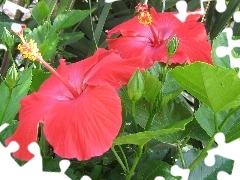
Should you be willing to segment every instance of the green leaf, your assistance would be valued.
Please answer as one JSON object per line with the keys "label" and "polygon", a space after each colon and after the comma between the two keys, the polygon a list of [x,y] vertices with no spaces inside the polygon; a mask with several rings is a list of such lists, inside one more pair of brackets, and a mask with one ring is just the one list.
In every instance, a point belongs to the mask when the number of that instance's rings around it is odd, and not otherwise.
{"label": "green leaf", "polygon": [[152,180],[156,178],[157,176],[161,176],[168,180],[173,180],[182,179],[172,176],[170,171],[171,167],[172,166],[162,161],[158,160],[149,160],[145,162],[140,166],[140,167],[137,173],[137,180],[143,180],[152,179]]}
{"label": "green leaf", "polygon": [[[191,171],[190,170],[189,180],[213,180],[217,179],[217,176],[218,172],[222,171],[226,172],[230,174],[232,170],[233,166],[233,161],[231,160],[226,159],[219,156],[215,156],[216,160],[215,165],[211,167],[206,166],[204,162],[203,161]],[[201,151],[196,149],[192,149],[188,151],[184,153],[183,152],[183,157],[187,166],[187,167],[198,157],[201,152]],[[180,166],[181,166],[181,162],[178,158],[177,164]]]}
{"label": "green leaf", "polygon": [[146,70],[148,72],[154,76],[158,78],[159,78],[159,75],[163,73],[162,70],[162,68],[158,62],[155,62],[152,67]]}
{"label": "green leaf", "polygon": [[3,123],[8,123],[12,121],[17,113],[20,107],[20,103],[19,103],[22,98],[27,95],[28,92],[30,87],[32,76],[32,69],[30,68],[25,71],[21,72],[19,72],[18,77],[19,77],[18,81],[17,86],[10,91],[5,84],[6,83],[2,83],[0,86],[0,122]]}
{"label": "green leaf", "polygon": [[[221,117],[220,118],[221,122],[225,121],[228,117],[228,120],[224,125],[221,130],[225,135],[226,141],[226,142],[230,142],[236,139],[240,138],[240,107],[237,107],[237,108],[229,110],[230,111],[225,111],[220,113]],[[230,113],[230,117],[229,115]]]}
{"label": "green leaf", "polygon": [[[219,112],[216,116],[218,124],[218,127],[222,129],[219,130],[224,133],[226,138],[226,142],[230,142],[240,137],[240,109],[238,106],[238,108],[231,110],[227,110]],[[214,136],[215,132],[216,134],[214,119],[214,113],[212,109],[205,105],[201,105],[201,107],[196,111],[195,116],[197,121],[200,125],[205,131],[209,136],[209,137]],[[222,127],[220,126],[227,117],[228,120]],[[230,117],[229,115],[230,112]]]}
{"label": "green leaf", "polygon": [[240,96],[239,92],[240,86],[240,80],[236,72],[232,69],[226,69],[222,67],[215,67],[204,63],[196,62],[196,63],[189,65],[185,67],[177,67],[171,71],[172,76],[176,79],[183,89],[187,90],[190,94],[194,96],[207,105],[212,108],[215,113],[220,111],[229,109],[238,106],[240,102]]}
{"label": "green leaf", "polygon": [[53,23],[53,26],[55,29],[57,31],[61,29],[67,28],[72,26],[79,22],[80,22],[86,17],[89,15],[90,11],[86,10],[70,10],[72,11],[67,11],[60,14],[56,17]]}
{"label": "green leaf", "polygon": [[206,132],[200,125],[197,121],[195,117],[194,120],[190,123],[192,123],[192,128],[193,126],[191,133],[190,132],[190,137],[199,141],[204,141],[206,142],[210,140],[210,137]]}
{"label": "green leaf", "polygon": [[[173,100],[174,101],[169,101],[168,103],[159,109],[153,120],[150,130],[157,130],[170,126],[174,126],[174,125],[179,123],[180,122],[184,119],[193,119],[192,115],[190,112],[184,105]],[[192,128],[193,127],[189,126],[191,124],[188,124],[186,130],[184,131],[177,132],[158,137],[156,139],[162,142],[169,143],[176,143],[181,140],[189,134]]]}
{"label": "green leaf", "polygon": [[163,135],[164,135],[176,132],[182,130],[184,130],[187,123],[188,124],[192,119],[193,118],[188,118],[188,119],[180,121],[172,126],[170,126],[166,128],[156,131],[147,131],[134,134],[126,135],[128,136],[123,136],[119,137],[114,140],[114,145],[131,144],[139,145],[143,145],[145,144],[152,139],[158,136]]}
{"label": "green leaf", "polygon": [[226,11],[222,12],[224,13],[219,13],[219,15],[217,17],[213,26],[214,27],[210,33],[210,39],[214,39],[225,27],[228,22],[231,18],[234,12],[238,7],[238,6],[240,3],[238,0],[231,0],[233,1],[229,1],[229,3],[228,3]]}
{"label": "green leaf", "polygon": [[[137,123],[144,128],[145,128],[146,123],[149,116],[149,104],[146,99],[143,98],[137,102],[136,103],[136,115]],[[123,91],[119,91],[119,94],[120,96],[124,107],[127,112],[131,113],[131,101],[129,99],[128,94]]]}
{"label": "green leaf", "polygon": [[[216,132],[214,120],[214,113],[210,108],[205,105],[201,105],[195,113],[196,120],[197,120],[200,125],[206,132],[210,137],[213,136],[214,136],[215,132]],[[219,123],[220,125],[220,122]]]}
{"label": "green leaf", "polygon": [[[5,16],[7,15],[3,15],[0,11],[0,37],[2,37],[2,35],[5,31],[4,28],[5,26],[7,30],[10,30],[11,28],[12,20],[6,18],[5,20]],[[0,38],[0,43],[2,43],[2,38]]]}
{"label": "green leaf", "polygon": [[32,74],[33,75],[32,78],[32,83],[30,87],[30,89],[32,92],[37,91],[38,91],[38,90],[41,85],[50,75],[51,74],[43,71],[44,70],[37,69],[33,69]]}
{"label": "green leaf", "polygon": [[44,24],[39,26],[32,31],[27,34],[26,37],[29,41],[29,39],[34,39],[36,42],[38,46],[42,44],[46,39],[46,38],[50,32],[51,27],[52,29],[52,24],[51,26],[50,22],[46,21]]}
{"label": "green leaf", "polygon": [[213,40],[212,49],[212,58],[215,66],[222,66],[228,68],[230,68],[230,60],[229,56],[221,57],[223,58],[218,57],[216,53],[216,49],[220,46],[224,46],[227,47],[228,45],[228,41],[227,36],[225,32],[222,32],[218,37]]}
{"label": "green leaf", "polygon": [[94,41],[92,41],[92,42],[89,49],[88,54],[88,55],[92,55],[95,52],[96,48],[98,45],[99,40],[101,35],[103,31],[102,31],[106,21],[106,19],[108,15],[111,8],[111,3],[105,3],[101,14],[98,21],[96,28],[94,32]]}
{"label": "green leaf", "polygon": [[49,61],[51,58],[56,52],[58,40],[57,34],[51,34],[53,35],[49,36],[49,39],[46,39],[45,42],[38,46],[42,56],[44,60]]}
{"label": "green leaf", "polygon": [[153,103],[155,99],[160,92],[161,88],[161,83],[158,79],[158,78],[153,75],[151,75],[148,71],[144,71],[146,72],[143,72],[143,76],[145,81],[145,87],[144,92],[145,90],[144,96],[149,103]]}
{"label": "green leaf", "polygon": [[0,142],[3,144],[5,144],[5,140],[12,135],[13,135],[13,134],[17,128],[18,124],[18,121],[15,120],[11,121],[11,122],[8,127],[4,129],[4,130],[0,132]]}
{"label": "green leaf", "polygon": [[54,158],[54,160],[51,156],[51,158],[47,157],[43,157],[43,170],[46,171],[57,172],[61,171],[59,165],[59,164],[61,160],[60,158]]}
{"label": "green leaf", "polygon": [[240,36],[240,23],[234,23],[233,30],[233,36]]}
{"label": "green leaf", "polygon": [[68,10],[70,5],[72,4],[70,3],[74,3],[72,1],[60,0],[58,2],[57,8],[58,6],[57,10],[57,14],[61,14],[62,13],[66,10]]}
{"label": "green leaf", "polygon": [[240,118],[238,118],[236,123],[233,125],[232,124],[232,128],[225,134],[226,140],[226,142],[231,142],[239,138],[240,138]]}
{"label": "green leaf", "polygon": [[167,103],[167,102],[173,99],[179,95],[183,90],[181,86],[178,83],[172,76],[171,73],[167,72],[165,81],[162,87],[162,105],[168,104]]}
{"label": "green leaf", "polygon": [[40,52],[44,60],[48,60],[56,53],[56,49],[58,41],[58,35],[50,23],[51,22],[46,21],[43,25],[39,26],[33,30],[33,31],[26,35],[27,39],[34,39],[36,42],[38,46]]}
{"label": "green leaf", "polygon": [[84,34],[81,32],[72,32],[70,33],[64,33],[59,35],[59,46],[65,46],[76,42],[82,38],[83,36],[84,38]]}
{"label": "green leaf", "polygon": [[31,12],[33,17],[38,23],[39,24],[41,24],[46,17],[50,14],[50,10],[46,2],[44,1],[46,0],[42,0],[38,2],[33,8]]}
{"label": "green leaf", "polygon": [[60,49],[59,48],[57,53],[61,55],[66,59],[75,58],[79,57],[71,53],[64,51]]}

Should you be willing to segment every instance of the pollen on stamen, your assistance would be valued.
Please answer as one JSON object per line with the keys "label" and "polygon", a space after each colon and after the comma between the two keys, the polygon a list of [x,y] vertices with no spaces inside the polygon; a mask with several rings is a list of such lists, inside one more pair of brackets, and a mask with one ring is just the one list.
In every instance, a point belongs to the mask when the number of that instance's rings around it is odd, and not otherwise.
{"label": "pollen on stamen", "polygon": [[138,16],[139,23],[143,25],[150,25],[152,22],[152,18],[149,12],[145,12],[147,13],[140,13]]}
{"label": "pollen on stamen", "polygon": [[148,11],[148,5],[146,4],[141,5],[140,3],[134,8],[139,12],[138,19],[140,24],[145,25],[150,25],[152,22],[152,18],[149,12]]}
{"label": "pollen on stamen", "polygon": [[28,59],[33,61],[36,60],[36,56],[41,56],[40,52],[39,54],[39,48],[38,50],[37,45],[35,41],[31,39],[29,42],[26,42],[18,45],[17,49],[19,50],[23,57],[24,58],[28,58]]}

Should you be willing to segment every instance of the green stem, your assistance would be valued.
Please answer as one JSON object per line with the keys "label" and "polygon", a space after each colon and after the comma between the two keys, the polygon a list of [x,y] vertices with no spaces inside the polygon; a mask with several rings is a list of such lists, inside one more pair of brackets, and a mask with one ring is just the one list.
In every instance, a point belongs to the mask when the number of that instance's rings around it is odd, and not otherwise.
{"label": "green stem", "polygon": [[217,113],[214,113],[215,130],[215,133],[211,138],[206,147],[205,147],[201,153],[194,161],[189,167],[190,170],[194,169],[206,156],[207,154],[207,152],[211,147],[214,142],[214,138],[215,134],[219,132],[220,129],[218,128]]}
{"label": "green stem", "polygon": [[171,56],[168,54],[167,60],[166,63],[165,70],[167,70],[167,68],[168,68]]}
{"label": "green stem", "polygon": [[135,169],[142,155],[143,146],[139,145],[138,148],[138,150],[132,166],[126,178],[126,180],[130,180],[131,178],[134,174]]}
{"label": "green stem", "polygon": [[181,147],[181,149],[186,145],[191,137],[189,135],[183,142],[180,147]]}
{"label": "green stem", "polygon": [[145,129],[145,131],[148,131],[151,127],[155,114],[156,113],[152,113],[152,111],[148,119]]}
{"label": "green stem", "polygon": [[127,159],[125,154],[121,146],[120,145],[118,146],[121,152],[126,165],[126,169],[128,173],[129,172],[129,168]]}
{"label": "green stem", "polygon": [[188,168],[189,170],[190,168],[190,171],[194,169],[207,155],[207,151],[209,150],[214,142],[214,136],[212,136],[206,147],[205,147],[201,153],[192,163]]}
{"label": "green stem", "polygon": [[136,101],[132,101],[132,105],[131,110],[133,121],[136,131],[137,132],[138,132],[138,128],[136,120]]}
{"label": "green stem", "polygon": [[[207,145],[203,150],[201,153],[189,167],[190,170],[194,169],[202,160],[203,159],[206,157],[207,153],[207,152],[211,147],[214,142],[214,136],[216,135],[213,135]],[[232,115],[237,111],[240,109],[240,107],[238,107],[236,108],[231,110],[227,115],[219,127],[216,125],[218,124],[217,121],[217,113],[214,113],[214,119],[216,131],[216,133],[220,132],[224,127],[225,125],[229,120],[231,116]]]}
{"label": "green stem", "polygon": [[18,72],[19,72],[18,66],[14,59],[13,60],[13,56],[11,50],[12,49],[8,49],[9,57],[11,59],[12,63],[14,63]]}
{"label": "green stem", "polygon": [[182,150],[180,146],[179,141],[177,144],[177,148],[179,153],[177,154],[179,154],[182,165],[183,168],[186,169],[186,165],[185,161],[183,157]]}
{"label": "green stem", "polygon": [[112,146],[111,149],[117,159],[117,160],[121,166],[124,172],[124,174],[127,174],[128,171],[121,159],[114,148],[114,146]]}
{"label": "green stem", "polygon": [[2,115],[2,117],[0,117],[0,124],[2,124],[3,119],[9,105],[11,99],[12,89],[9,89],[8,87],[9,92],[5,103],[4,106],[5,104],[4,109]]}
{"label": "green stem", "polygon": [[166,62],[166,64],[164,68],[163,69],[162,83],[162,85],[163,85],[165,81],[168,68],[171,56],[168,55]]}
{"label": "green stem", "polygon": [[169,63],[171,57],[168,55],[166,63],[166,67],[165,65],[163,72],[164,71],[163,73],[162,84],[164,84],[166,76]]}

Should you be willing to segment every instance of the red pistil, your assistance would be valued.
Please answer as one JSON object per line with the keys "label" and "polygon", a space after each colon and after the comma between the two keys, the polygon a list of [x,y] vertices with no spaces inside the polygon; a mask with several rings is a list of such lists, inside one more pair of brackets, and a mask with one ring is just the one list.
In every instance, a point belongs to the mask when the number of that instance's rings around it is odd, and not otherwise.
{"label": "red pistil", "polygon": [[53,73],[51,74],[54,74],[65,86],[70,91],[74,98],[75,98],[79,96],[79,94],[66,80],[56,71],[46,62],[39,56],[36,56],[36,59],[41,63],[51,72]]}
{"label": "red pistil", "polygon": [[135,8],[139,13],[138,18],[140,24],[145,25],[149,25],[151,31],[153,36],[153,39],[151,39],[152,43],[152,46],[159,46],[162,42],[163,41],[159,41],[158,34],[157,36],[156,32],[151,24],[152,22],[152,18],[148,10],[148,6],[147,4],[143,4],[143,5],[139,3]]}
{"label": "red pistil", "polygon": [[144,12],[148,12],[148,5],[147,4],[143,4],[143,6],[140,2],[135,8],[139,13]]}
{"label": "red pistil", "polygon": [[159,40],[159,38],[157,34],[156,35],[156,31],[155,31],[153,26],[151,25],[149,25],[151,31],[153,36],[153,39],[151,40],[152,42],[152,46],[157,46],[162,45],[160,44],[164,41],[163,40]]}

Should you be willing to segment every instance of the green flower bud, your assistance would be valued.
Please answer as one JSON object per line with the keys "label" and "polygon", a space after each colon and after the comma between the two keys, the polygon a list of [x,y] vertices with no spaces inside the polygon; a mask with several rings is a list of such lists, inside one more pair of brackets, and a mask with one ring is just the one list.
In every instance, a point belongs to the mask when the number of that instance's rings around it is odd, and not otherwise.
{"label": "green flower bud", "polygon": [[9,89],[14,89],[12,88],[16,87],[17,83],[18,73],[16,69],[15,64],[13,64],[8,70],[5,80],[6,81],[4,81]]}
{"label": "green flower bud", "polygon": [[12,35],[4,26],[4,31],[2,35],[2,41],[7,47],[7,48],[11,49],[13,47],[14,43],[14,35]]}
{"label": "green flower bud", "polygon": [[176,35],[174,35],[172,39],[168,41],[170,42],[167,43],[167,50],[168,54],[170,57],[176,53],[178,47],[180,42]]}
{"label": "green flower bud", "polygon": [[128,83],[127,88],[128,95],[131,101],[136,101],[140,100],[144,93],[144,78],[139,69],[137,69],[130,79]]}

